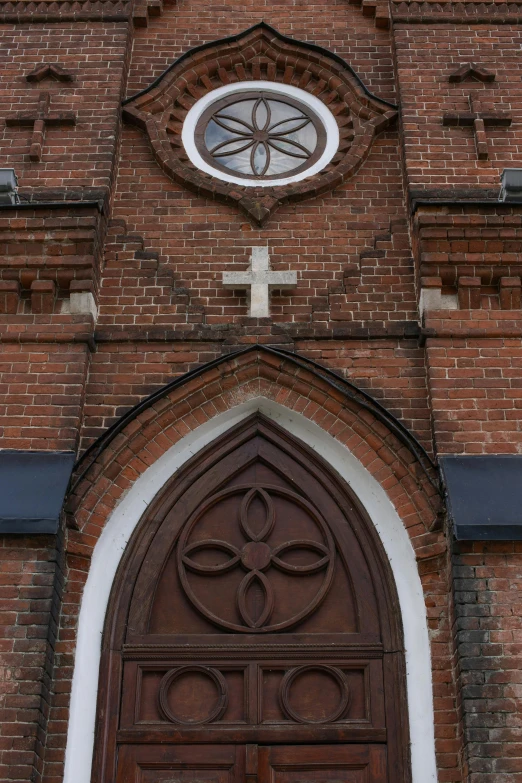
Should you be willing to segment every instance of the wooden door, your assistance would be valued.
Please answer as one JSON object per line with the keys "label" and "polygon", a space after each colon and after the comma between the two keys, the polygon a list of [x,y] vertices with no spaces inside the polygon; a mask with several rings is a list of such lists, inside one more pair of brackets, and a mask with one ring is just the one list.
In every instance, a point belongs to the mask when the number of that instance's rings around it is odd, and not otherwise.
{"label": "wooden door", "polygon": [[211,745],[198,748],[192,745],[171,744],[160,748],[156,745],[124,745],[120,750],[118,768],[118,780],[122,783],[203,783],[245,783],[245,747],[237,745]]}
{"label": "wooden door", "polygon": [[290,746],[282,745],[267,747],[260,747],[258,753],[258,783],[332,783],[386,783],[386,749],[384,745],[346,745],[316,745],[305,746],[295,745]]}
{"label": "wooden door", "polygon": [[405,783],[409,778],[401,632],[394,585],[374,529],[350,491],[313,452],[261,417],[252,417],[200,454],[166,487],[144,517],[125,556],[113,592],[103,648],[95,781],[126,783],[237,783]]}

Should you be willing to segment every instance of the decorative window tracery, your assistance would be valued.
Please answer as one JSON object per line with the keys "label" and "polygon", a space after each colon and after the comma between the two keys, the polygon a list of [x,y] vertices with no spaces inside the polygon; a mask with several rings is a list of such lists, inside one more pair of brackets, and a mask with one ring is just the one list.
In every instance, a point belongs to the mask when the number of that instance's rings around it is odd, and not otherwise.
{"label": "decorative window tracery", "polygon": [[[388,126],[398,114],[395,106],[369,92],[350,66],[336,55],[318,47],[283,36],[263,22],[239,35],[206,44],[183,55],[148,88],[124,102],[124,117],[147,132],[158,163],[171,178],[201,195],[237,205],[260,225],[283,203],[317,196],[338,186],[355,173],[364,161],[377,134]],[[262,116],[263,109],[268,115],[267,104],[271,112],[281,111],[281,121],[295,119],[289,131]],[[246,98],[243,106],[237,95],[247,90],[253,91],[255,98]],[[240,112],[231,121],[231,112]],[[226,97],[226,105],[217,104]],[[220,138],[217,128],[225,132]]]}
{"label": "decorative window tracery", "polygon": [[266,180],[291,176],[306,170],[320,158],[326,143],[325,127],[316,113],[303,103],[282,93],[270,93],[262,91],[246,91],[233,94],[214,103],[203,113],[196,128],[196,144],[203,158],[217,169],[227,172],[231,170],[238,176],[253,177]]}

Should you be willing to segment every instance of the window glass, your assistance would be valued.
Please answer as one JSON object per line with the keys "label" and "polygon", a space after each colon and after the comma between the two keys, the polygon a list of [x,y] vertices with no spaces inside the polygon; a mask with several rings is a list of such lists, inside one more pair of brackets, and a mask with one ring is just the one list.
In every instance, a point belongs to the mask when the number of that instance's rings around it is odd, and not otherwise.
{"label": "window glass", "polygon": [[293,98],[266,92],[235,93],[211,105],[201,117],[196,129],[196,141],[200,155],[218,169],[227,170],[250,179],[290,176],[311,166],[322,154],[326,141],[325,129],[317,115],[308,107]]}

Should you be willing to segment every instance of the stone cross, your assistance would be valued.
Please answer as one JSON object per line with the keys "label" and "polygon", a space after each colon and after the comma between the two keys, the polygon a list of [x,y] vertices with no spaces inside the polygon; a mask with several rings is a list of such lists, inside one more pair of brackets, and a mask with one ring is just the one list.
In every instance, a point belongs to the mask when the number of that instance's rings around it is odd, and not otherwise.
{"label": "stone cross", "polygon": [[250,268],[244,272],[223,272],[223,284],[225,288],[232,289],[247,290],[250,317],[263,318],[269,317],[269,292],[273,289],[287,289],[295,287],[297,283],[297,273],[290,271],[275,272],[270,270],[268,247],[253,247]]}
{"label": "stone cross", "polygon": [[31,161],[41,161],[42,150],[45,139],[45,131],[47,125],[51,125],[74,126],[76,122],[76,115],[72,112],[57,113],[53,114],[49,113],[50,99],[50,94],[47,92],[40,93],[37,109],[33,111],[25,112],[6,118],[6,125],[9,127],[33,127],[29,157]]}
{"label": "stone cross", "polygon": [[506,112],[481,112],[474,103],[472,96],[469,96],[469,111],[460,113],[457,112],[444,114],[442,123],[446,126],[468,126],[473,127],[475,137],[477,156],[479,160],[487,160],[489,157],[489,153],[486,133],[484,128],[492,126],[502,126],[507,127],[511,125],[512,119]]}

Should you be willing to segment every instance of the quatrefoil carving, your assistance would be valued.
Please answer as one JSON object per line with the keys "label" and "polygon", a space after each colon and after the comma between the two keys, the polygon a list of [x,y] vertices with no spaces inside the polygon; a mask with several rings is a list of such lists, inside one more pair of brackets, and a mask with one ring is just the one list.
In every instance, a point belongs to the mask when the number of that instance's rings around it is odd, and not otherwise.
{"label": "quatrefoil carving", "polygon": [[[330,588],[334,572],[335,550],[333,539],[326,523],[309,503],[298,495],[281,487],[245,486],[230,489],[213,496],[188,521],[182,533],[178,547],[178,564],[181,581],[187,596],[203,615],[219,626],[241,632],[272,632],[282,630],[297,623],[317,609]],[[241,567],[246,573],[237,586],[236,605],[241,624],[216,615],[197,592],[191,582],[190,573],[203,577],[212,578],[232,571]],[[324,576],[310,601],[288,616],[271,623],[276,601],[276,593],[270,577],[271,568],[293,577],[301,577],[324,572]],[[241,547],[229,541],[213,538],[205,538],[191,542],[191,538],[197,531],[198,524],[207,511],[239,493],[243,494],[239,509],[237,522],[245,541]],[[272,495],[277,495],[299,507],[316,526],[319,539],[293,539],[274,545],[270,543],[270,537],[277,525],[277,514]],[[285,559],[289,554],[304,550],[316,554],[318,559],[304,563],[292,563]],[[254,617],[249,607],[248,600],[249,591],[255,588],[262,597],[262,606]],[[251,519],[251,509],[256,500],[264,510],[264,520],[257,530]],[[199,562],[193,558],[202,552],[209,557],[213,551],[226,554],[229,558],[220,562]],[[299,590],[298,578],[294,589]]]}

